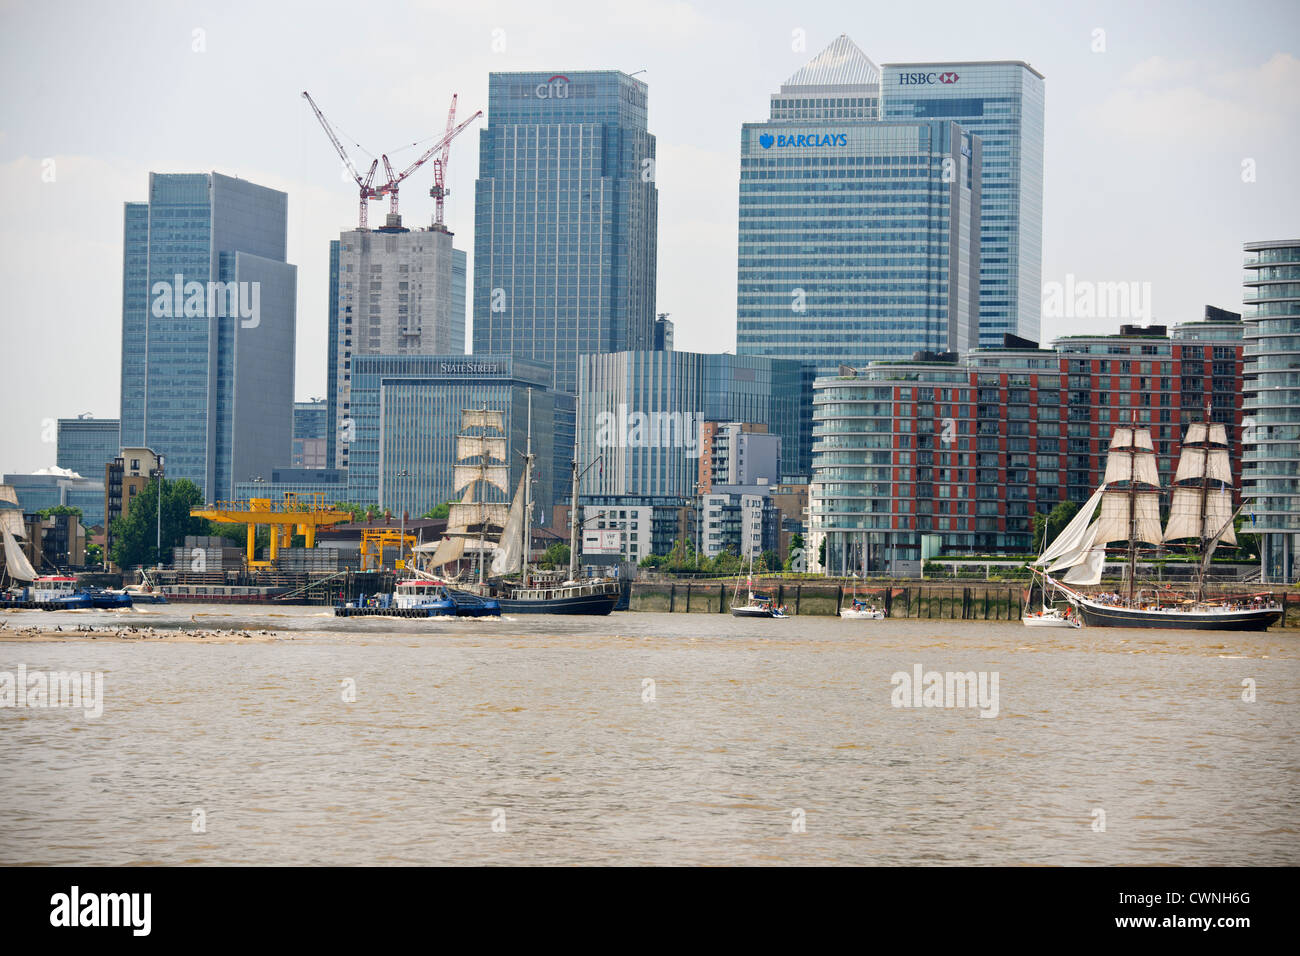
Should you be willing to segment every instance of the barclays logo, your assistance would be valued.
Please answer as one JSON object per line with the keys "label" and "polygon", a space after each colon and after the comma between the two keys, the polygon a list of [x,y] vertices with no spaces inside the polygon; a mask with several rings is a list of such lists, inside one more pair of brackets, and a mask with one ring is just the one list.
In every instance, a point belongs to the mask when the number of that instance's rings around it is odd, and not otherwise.
{"label": "barclays logo", "polygon": [[800,148],[836,146],[840,147],[847,146],[847,134],[779,134],[775,137],[767,133],[759,135],[759,144],[765,150],[770,148],[774,145],[778,148],[785,148],[789,147]]}

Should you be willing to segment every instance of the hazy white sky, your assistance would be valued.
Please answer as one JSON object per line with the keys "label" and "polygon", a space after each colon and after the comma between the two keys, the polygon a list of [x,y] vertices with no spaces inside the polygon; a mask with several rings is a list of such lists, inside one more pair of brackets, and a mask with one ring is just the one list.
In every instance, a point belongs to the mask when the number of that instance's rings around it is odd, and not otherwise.
{"label": "hazy white sky", "polygon": [[[451,92],[460,92],[462,112],[486,107],[488,72],[517,70],[644,69],[650,92],[650,126],[658,141],[659,233],[658,310],[673,314],[678,349],[716,351],[734,347],[739,124],[766,118],[769,93],[835,36],[844,31],[875,61],[1023,59],[1047,76],[1044,279],[1150,282],[1155,322],[1197,319],[1206,302],[1240,310],[1242,241],[1300,236],[1300,3],[1272,2],[951,2],[905,3],[642,0],[538,2],[126,2],[80,2],[0,3],[0,209],[0,274],[7,292],[0,317],[5,355],[0,381],[0,472],[20,472],[55,463],[55,447],[42,422],[83,413],[118,415],[123,202],[146,199],[148,172],[220,171],[289,193],[289,260],[299,267],[295,395],[325,394],[328,240],[356,222],[356,195],[300,93],[308,89],[334,123],[372,152],[408,162],[416,152],[394,150],[440,132]],[[472,254],[477,135],[466,131],[453,147],[447,217],[459,245]],[[420,170],[401,193],[406,224],[429,223],[431,171]],[[1114,320],[1044,321],[1044,336],[1115,329]],[[1243,162],[1250,160],[1254,181],[1243,181]]]}

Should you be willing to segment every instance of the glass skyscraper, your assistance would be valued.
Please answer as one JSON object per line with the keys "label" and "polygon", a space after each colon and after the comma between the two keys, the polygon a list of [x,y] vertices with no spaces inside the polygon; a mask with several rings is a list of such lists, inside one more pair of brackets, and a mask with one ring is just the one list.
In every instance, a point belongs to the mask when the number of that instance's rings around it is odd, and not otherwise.
{"label": "glass skyscraper", "polygon": [[1292,583],[1300,579],[1300,239],[1246,243],[1245,273],[1244,428],[1243,496],[1254,499],[1245,507],[1252,520],[1242,529],[1260,535],[1264,581],[1271,583]]}
{"label": "glass skyscraper", "polygon": [[209,502],[232,497],[234,484],[282,463],[291,449],[296,303],[296,267],[286,262],[287,194],[220,174],[150,174],[149,201],[125,204],[121,378],[121,445],[151,448],[164,457],[167,479],[188,478],[201,488]]}
{"label": "glass skyscraper", "polygon": [[99,419],[83,417],[71,419],[57,419],[57,467],[77,472],[82,477],[103,482],[106,465],[118,456],[120,449],[120,422],[116,419]]}
{"label": "glass skyscraper", "polygon": [[655,184],[655,140],[647,128],[647,86],[618,71],[570,73],[501,73],[489,75],[489,125],[480,132],[480,169],[476,185],[473,353],[509,354],[554,368],[556,389],[575,393],[579,355],[652,348],[654,327],[657,226],[657,192]]}
{"label": "glass skyscraper", "polygon": [[[760,357],[668,351],[639,351],[581,357],[578,421],[580,455],[585,465],[602,455],[601,465],[583,478],[581,496],[662,498],[693,496],[700,478],[701,426],[707,421],[760,423],[782,439],[782,449],[798,447],[801,363]],[[781,474],[789,474],[792,467],[782,462]]]}
{"label": "glass skyscraper", "polygon": [[[522,458],[528,431],[528,393],[531,388],[533,452],[536,456],[533,497],[544,525],[550,521],[552,504],[568,498],[574,430],[574,396],[551,389],[552,374],[548,366],[507,356],[450,354],[439,356],[358,355],[353,361],[352,399],[355,434],[347,477],[347,498],[416,516],[459,496],[453,486],[456,438],[461,429],[461,410],[485,407],[505,412],[512,494],[522,473]],[[508,501],[506,493],[489,489],[489,500]]]}
{"label": "glass skyscraper", "polygon": [[881,89],[882,119],[897,122],[940,119],[956,123],[980,137],[983,145],[982,186],[980,201],[979,344],[985,347],[1001,347],[1006,332],[1037,342],[1040,338],[1044,123],[1044,77],[1021,61],[967,62],[885,64]]}

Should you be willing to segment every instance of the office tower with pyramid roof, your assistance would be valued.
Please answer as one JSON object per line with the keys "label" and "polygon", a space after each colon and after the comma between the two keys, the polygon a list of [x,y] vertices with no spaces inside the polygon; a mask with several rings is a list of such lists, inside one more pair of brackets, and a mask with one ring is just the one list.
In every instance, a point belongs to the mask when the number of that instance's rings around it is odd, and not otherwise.
{"label": "office tower with pyramid roof", "polygon": [[840,365],[862,366],[874,360],[909,359],[918,351],[937,353],[968,350],[978,343],[980,240],[979,218],[983,145],[979,136],[945,116],[898,121],[882,120],[881,69],[847,37],[842,35],[788,79],[772,97],[769,120],[742,125],[738,256],[737,353],[800,360],[807,369],[806,419],[799,457],[802,474],[811,466],[811,380],[817,374],[834,373]]}

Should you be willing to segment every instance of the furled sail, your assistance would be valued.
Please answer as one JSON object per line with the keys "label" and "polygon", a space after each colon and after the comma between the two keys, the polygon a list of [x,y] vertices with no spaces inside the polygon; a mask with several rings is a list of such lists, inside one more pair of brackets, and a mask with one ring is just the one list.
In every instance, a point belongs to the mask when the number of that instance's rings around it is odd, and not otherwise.
{"label": "furled sail", "polygon": [[458,491],[470,486],[475,482],[480,480],[497,488],[504,492],[509,492],[509,467],[503,464],[482,466],[476,465],[455,464],[453,470],[453,487]]}
{"label": "furled sail", "polygon": [[525,486],[527,474],[521,476],[501,537],[499,547],[495,550],[491,567],[494,574],[509,574],[520,570],[522,566],[522,540],[525,517],[524,508]]}
{"label": "furled sail", "polygon": [[459,461],[464,461],[484,455],[499,461],[505,461],[507,457],[507,447],[506,438],[502,436],[473,436],[465,435],[458,437],[457,446],[457,457]]}
{"label": "furled sail", "polygon": [[13,580],[30,582],[38,576],[14,537],[6,528],[0,528],[3,533],[3,543],[6,562],[6,571],[9,577]]}
{"label": "furled sail", "polygon": [[[1133,540],[1155,544],[1161,543],[1163,539],[1159,513],[1159,493],[1155,491],[1141,491],[1134,494],[1120,490],[1108,490],[1103,496],[1096,541],[1098,546],[1112,542]],[[1130,510],[1130,497],[1133,503],[1132,514]]]}
{"label": "furled sail", "polygon": [[1050,563],[1064,555],[1077,550],[1089,531],[1093,515],[1104,493],[1105,486],[1103,483],[1080,509],[1058,536],[1034,563],[1039,566]]}

